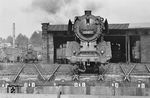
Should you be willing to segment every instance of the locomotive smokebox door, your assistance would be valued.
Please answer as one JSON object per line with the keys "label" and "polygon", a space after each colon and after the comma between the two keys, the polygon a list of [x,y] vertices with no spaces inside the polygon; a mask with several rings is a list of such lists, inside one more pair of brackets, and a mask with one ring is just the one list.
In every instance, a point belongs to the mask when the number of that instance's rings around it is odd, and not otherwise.
{"label": "locomotive smokebox door", "polygon": [[20,93],[21,91],[21,87],[18,85],[8,85],[7,88],[7,93]]}

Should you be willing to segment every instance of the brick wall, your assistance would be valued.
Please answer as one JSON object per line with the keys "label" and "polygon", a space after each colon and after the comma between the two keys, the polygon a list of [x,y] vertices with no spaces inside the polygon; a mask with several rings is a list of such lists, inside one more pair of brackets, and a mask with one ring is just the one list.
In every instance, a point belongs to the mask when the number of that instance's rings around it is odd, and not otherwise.
{"label": "brick wall", "polygon": [[43,43],[42,47],[43,45],[42,51],[43,49],[43,62],[46,63],[54,63],[54,47],[53,38],[53,34],[49,32],[48,31],[49,23],[43,23],[42,26],[42,37]]}

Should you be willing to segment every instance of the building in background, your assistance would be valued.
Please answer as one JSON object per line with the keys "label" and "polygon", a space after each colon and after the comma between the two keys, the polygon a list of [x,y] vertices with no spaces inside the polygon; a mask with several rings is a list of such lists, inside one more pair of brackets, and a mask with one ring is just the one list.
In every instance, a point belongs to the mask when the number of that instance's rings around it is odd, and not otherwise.
{"label": "building in background", "polygon": [[11,47],[12,46],[11,43],[4,42],[0,42],[0,48],[7,47]]}
{"label": "building in background", "polygon": [[[112,52],[113,58],[112,56],[111,62],[150,62],[150,39],[150,25],[149,23],[145,23],[137,24],[139,23],[133,24],[128,23],[126,24],[109,24],[109,34],[105,34],[104,37],[105,40],[111,42]],[[57,49],[60,48],[60,45],[63,45],[67,43],[67,41],[71,41],[75,40],[73,35],[68,34],[68,25],[66,24],[62,25],[52,25],[48,23],[43,23],[42,26],[42,30],[43,48],[43,57],[46,63],[54,63],[56,62],[58,58]]]}

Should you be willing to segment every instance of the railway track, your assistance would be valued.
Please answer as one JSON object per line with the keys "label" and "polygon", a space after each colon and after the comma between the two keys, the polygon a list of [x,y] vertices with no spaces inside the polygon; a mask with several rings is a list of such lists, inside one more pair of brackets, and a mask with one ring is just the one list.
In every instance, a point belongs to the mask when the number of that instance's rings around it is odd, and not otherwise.
{"label": "railway track", "polygon": [[[5,78],[6,77],[10,77],[12,80],[12,76],[16,82],[18,76],[23,79],[23,77],[29,77],[27,78],[33,77],[37,78],[38,74],[39,75],[42,77],[43,81],[50,81],[61,80],[65,80],[65,78],[69,80],[69,82],[72,78],[72,74],[69,67],[72,67],[69,65],[56,64],[54,65],[43,65],[31,64],[25,65],[25,64],[21,66],[21,64],[12,65],[11,63],[11,65],[7,65],[7,68],[1,71],[0,76],[0,78],[1,80]],[[144,80],[144,81],[149,79],[150,77],[150,65],[148,64],[132,64],[128,65],[122,64],[118,64],[110,63],[110,65],[106,72],[103,74],[103,78],[105,79],[100,79],[98,80],[105,81],[109,81],[112,79],[119,81],[125,81],[127,77],[128,78],[127,81],[130,81],[131,79],[131,82],[137,80]],[[89,80],[95,80],[99,78],[97,74],[90,74],[92,75],[86,74],[82,74],[79,76],[79,80],[81,80],[81,81],[86,79]],[[35,72],[30,73],[26,73],[27,70],[28,72],[30,68],[31,72],[33,68]],[[11,69],[13,65],[13,67],[12,71]],[[142,66],[142,70],[141,68]],[[133,78],[135,79],[132,79]]]}

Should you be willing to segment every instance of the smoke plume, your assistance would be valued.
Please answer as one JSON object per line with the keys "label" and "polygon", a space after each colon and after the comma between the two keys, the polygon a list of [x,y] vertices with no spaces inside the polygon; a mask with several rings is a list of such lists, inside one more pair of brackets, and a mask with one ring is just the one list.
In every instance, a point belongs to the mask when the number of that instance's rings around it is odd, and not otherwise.
{"label": "smoke plume", "polygon": [[33,10],[35,10],[39,9],[46,12],[50,16],[48,16],[51,22],[52,22],[53,19],[53,23],[68,23],[67,21],[70,19],[74,19],[75,16],[83,15],[84,14],[84,10],[91,10],[92,12],[96,12],[101,8],[103,7],[103,1],[101,0],[33,0],[32,4],[31,6]]}
{"label": "smoke plume", "polygon": [[52,14],[56,14],[64,5],[64,4],[68,4],[73,0],[34,0],[32,3],[32,7],[35,8],[39,8],[47,12],[48,13]]}
{"label": "smoke plume", "polygon": [[85,9],[89,9],[93,11],[94,12],[98,11],[99,9],[103,7],[103,4],[98,2],[96,2],[90,1],[86,3],[85,8]]}

